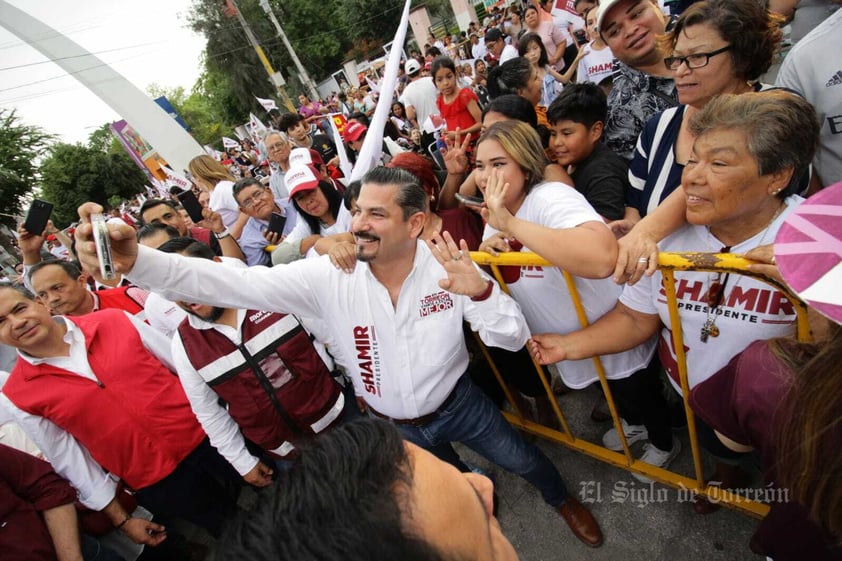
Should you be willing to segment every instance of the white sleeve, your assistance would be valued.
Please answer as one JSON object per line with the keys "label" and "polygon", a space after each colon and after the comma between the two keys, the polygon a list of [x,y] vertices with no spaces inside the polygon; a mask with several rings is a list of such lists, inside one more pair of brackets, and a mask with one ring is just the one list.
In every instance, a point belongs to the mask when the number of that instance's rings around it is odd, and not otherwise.
{"label": "white sleeve", "polygon": [[538,198],[535,202],[530,202],[530,208],[537,213],[534,217],[528,216],[523,218],[529,221],[550,228],[562,229],[573,228],[588,222],[595,222],[604,223],[603,219],[593,208],[584,196],[573,188],[561,183],[554,184],[547,184],[533,194]]}
{"label": "white sleeve", "polygon": [[0,394],[0,409],[6,409],[4,416],[10,416],[32,440],[59,475],[70,482],[79,494],[79,501],[92,510],[101,510],[115,498],[116,482],[91,456],[87,449],[70,434],[47,419],[21,410],[10,401],[7,396]]}
{"label": "white sleeve", "polygon": [[[492,293],[488,298],[480,302],[476,302],[465,296],[459,296],[465,299],[463,317],[470,323],[472,330],[477,331],[482,341],[488,345],[505,349],[511,351],[518,351],[524,346],[530,335],[525,319],[518,304],[501,290],[498,284],[494,281]],[[483,277],[490,280],[488,276],[482,273]]]}
{"label": "white sleeve", "polygon": [[147,350],[167,367],[170,371],[175,372],[175,366],[172,359],[170,341],[163,333],[149,325],[132,314],[125,312],[127,316],[139,333],[142,343]]}
{"label": "white sleeve", "polygon": [[298,215],[296,217],[295,224],[291,232],[284,237],[284,242],[290,243],[297,242],[313,234],[308,223],[306,221],[293,207],[291,207]]}
{"label": "white sleeve", "polygon": [[165,253],[139,245],[137,260],[127,278],[139,286],[146,288],[172,301],[186,301],[224,307],[253,309],[283,313],[291,313],[311,317],[324,317],[318,294],[327,282],[327,277],[335,271],[329,260],[315,259],[297,261],[291,264],[272,267],[257,267],[235,268],[209,260]]}
{"label": "white sleeve", "polygon": [[640,313],[654,315],[658,315],[658,310],[653,299],[654,291],[658,290],[661,282],[661,273],[656,273],[650,277],[644,276],[635,284],[630,286],[626,285],[621,294],[619,300],[623,305]]}
{"label": "white sleeve", "polygon": [[218,402],[219,397],[205,382],[193,367],[186,353],[180,336],[176,334],[172,341],[172,354],[180,381],[194,413],[209,438],[211,443],[218,451],[237,471],[241,475],[245,475],[258,463],[258,459],[251,455],[248,451],[238,425],[225,409]]}

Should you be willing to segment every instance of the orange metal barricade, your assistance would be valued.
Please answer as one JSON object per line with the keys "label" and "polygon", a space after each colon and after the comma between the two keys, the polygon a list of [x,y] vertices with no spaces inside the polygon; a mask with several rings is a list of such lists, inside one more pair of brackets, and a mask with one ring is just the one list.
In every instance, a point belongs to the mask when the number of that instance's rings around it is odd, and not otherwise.
{"label": "orange metal barricade", "polygon": [[[599,356],[593,359],[602,389],[606,397],[612,419],[620,437],[624,452],[612,451],[600,445],[575,437],[554,395],[542,368],[534,362],[537,374],[541,380],[561,427],[560,431],[525,418],[482,342],[477,338],[485,356],[514,411],[502,413],[512,425],[563,445],[599,460],[626,470],[642,474],[661,483],[709,497],[718,503],[756,517],[766,516],[769,506],[708,484],[703,477],[701,453],[697,438],[695,418],[688,401],[689,385],[682,331],[677,306],[674,271],[726,272],[754,277],[775,287],[788,297],[797,310],[797,335],[799,340],[808,342],[811,338],[805,304],[785,286],[773,279],[748,271],[749,260],[730,254],[690,253],[661,253],[658,259],[671,319],[673,343],[676,354],[694,466],[694,477],[690,477],[645,463],[633,457],[620,425],[620,418]],[[471,257],[477,264],[491,267],[495,277],[507,293],[508,289],[498,266],[523,266],[552,267],[550,263],[533,253],[503,253],[496,257],[484,252],[472,252]],[[582,327],[588,326],[588,321],[572,277],[567,272],[563,272]]]}

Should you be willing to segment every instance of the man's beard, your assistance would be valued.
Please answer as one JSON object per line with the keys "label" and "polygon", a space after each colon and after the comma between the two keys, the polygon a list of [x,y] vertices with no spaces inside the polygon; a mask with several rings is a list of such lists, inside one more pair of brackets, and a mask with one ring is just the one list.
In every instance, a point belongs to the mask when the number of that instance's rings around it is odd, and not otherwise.
{"label": "man's beard", "polygon": [[[376,256],[376,252],[371,254],[363,254],[363,246],[358,244],[356,247],[356,254],[357,260],[364,262],[371,262]],[[379,237],[370,234],[364,233],[354,233],[355,240],[361,240],[380,241]]]}

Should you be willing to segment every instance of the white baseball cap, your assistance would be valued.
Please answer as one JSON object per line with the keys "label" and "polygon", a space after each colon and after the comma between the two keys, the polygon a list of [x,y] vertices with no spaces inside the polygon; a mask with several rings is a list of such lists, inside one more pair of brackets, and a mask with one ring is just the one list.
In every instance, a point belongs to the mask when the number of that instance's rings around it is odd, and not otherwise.
{"label": "white baseball cap", "polygon": [[319,181],[316,175],[310,166],[306,165],[299,165],[290,168],[285,175],[284,179],[290,198],[293,198],[296,194],[300,192],[312,190],[318,187]]}

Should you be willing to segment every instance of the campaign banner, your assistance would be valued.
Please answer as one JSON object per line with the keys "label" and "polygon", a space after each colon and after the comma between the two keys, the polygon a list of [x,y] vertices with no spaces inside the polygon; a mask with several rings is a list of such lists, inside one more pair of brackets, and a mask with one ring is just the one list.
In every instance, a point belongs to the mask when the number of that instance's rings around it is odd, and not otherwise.
{"label": "campaign banner", "polygon": [[268,99],[263,99],[255,96],[255,98],[264,109],[268,112],[274,109],[277,109],[277,106],[274,100]]}
{"label": "campaign banner", "polygon": [[223,147],[226,149],[239,148],[239,142],[235,140],[228,137],[222,137]]}

